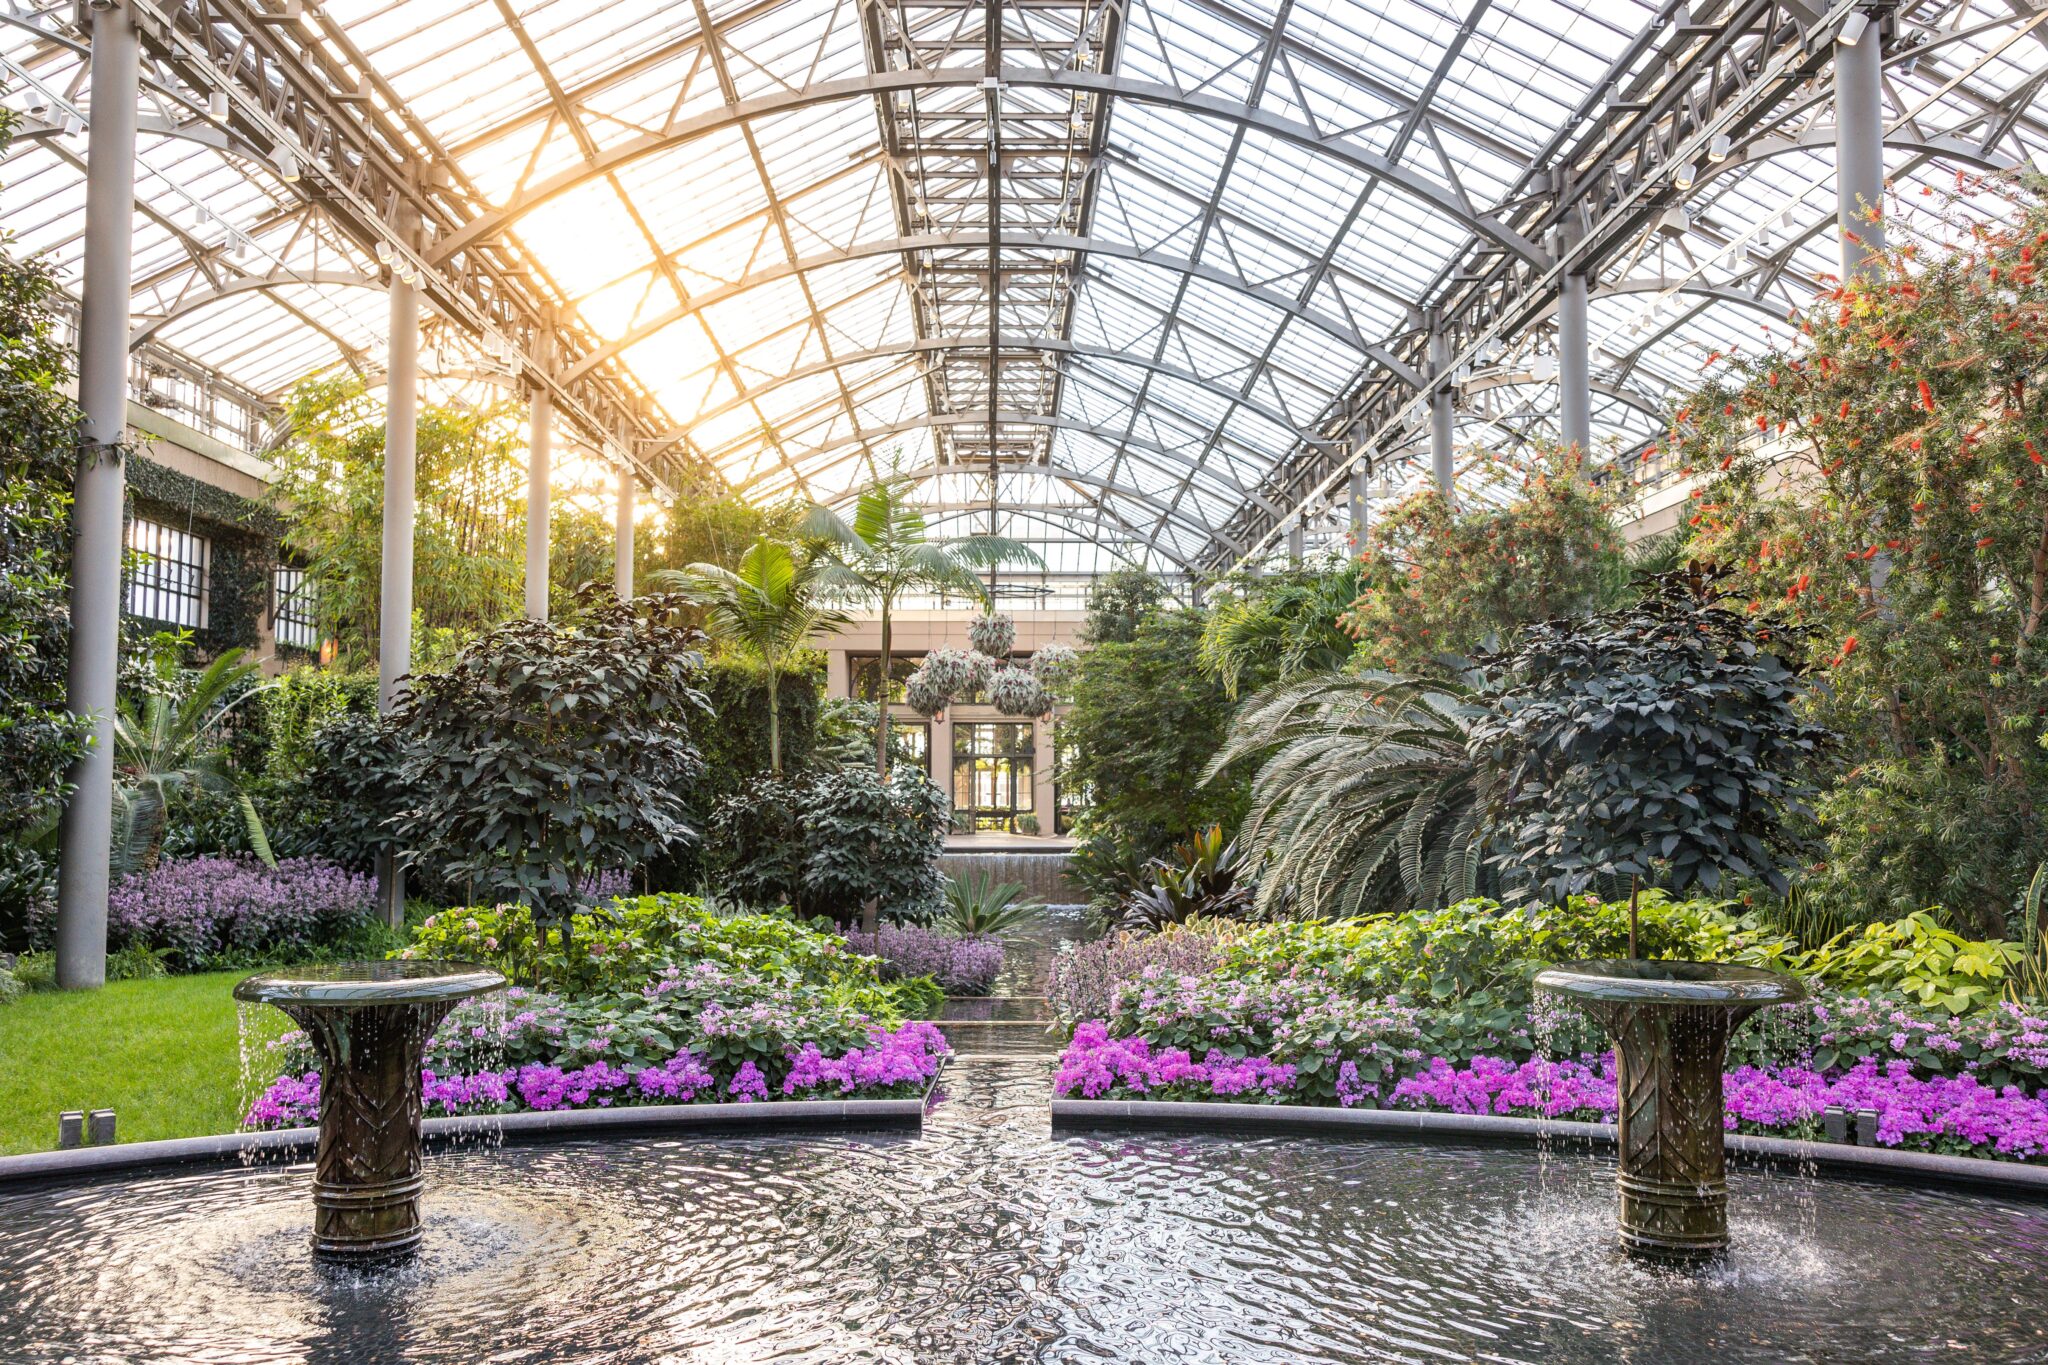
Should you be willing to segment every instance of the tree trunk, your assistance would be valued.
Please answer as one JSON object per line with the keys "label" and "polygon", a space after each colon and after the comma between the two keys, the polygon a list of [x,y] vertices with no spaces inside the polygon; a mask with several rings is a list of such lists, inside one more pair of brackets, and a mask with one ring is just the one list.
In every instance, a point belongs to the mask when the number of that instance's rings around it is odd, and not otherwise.
{"label": "tree trunk", "polygon": [[783,773],[779,728],[779,676],[772,666],[768,669],[768,713],[771,756],[771,774],[779,778]]}
{"label": "tree trunk", "polygon": [[1631,960],[1639,960],[1638,930],[1639,914],[1640,874],[1632,874],[1629,913],[1628,955]]}
{"label": "tree trunk", "polygon": [[880,675],[878,681],[878,718],[876,740],[877,775],[886,781],[889,773],[888,743],[890,730],[889,695],[891,679],[891,626],[889,597],[885,595],[881,601],[880,626]]}

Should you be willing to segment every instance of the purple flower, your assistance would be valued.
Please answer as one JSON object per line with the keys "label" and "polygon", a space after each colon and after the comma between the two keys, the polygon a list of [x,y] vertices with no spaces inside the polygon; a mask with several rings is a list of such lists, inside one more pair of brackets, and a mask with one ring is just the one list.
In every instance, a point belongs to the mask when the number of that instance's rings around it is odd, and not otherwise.
{"label": "purple flower", "polygon": [[947,994],[985,995],[1000,971],[1005,953],[1001,939],[988,935],[955,936],[921,926],[883,924],[873,934],[852,930],[843,937],[854,952],[882,960],[886,980],[931,976]]}

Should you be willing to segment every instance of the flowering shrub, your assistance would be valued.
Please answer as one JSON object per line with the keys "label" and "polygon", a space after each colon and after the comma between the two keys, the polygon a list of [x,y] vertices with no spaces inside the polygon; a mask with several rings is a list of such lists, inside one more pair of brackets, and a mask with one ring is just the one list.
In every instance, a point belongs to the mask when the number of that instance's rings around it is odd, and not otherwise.
{"label": "flowering shrub", "polygon": [[2037,1091],[2048,1086],[2048,1014],[2007,1002],[1963,1017],[1922,1016],[1897,997],[1847,995],[1828,992],[1804,1002],[1768,1010],[1731,1039],[1730,1059],[1753,1066],[1801,1066],[1829,1074],[1869,1061],[1885,1065],[1904,1060],[1923,1076],[1970,1076],[1999,1089],[2015,1083]]}
{"label": "flowering shrub", "polygon": [[[484,1114],[634,1105],[727,1101],[747,1102],[830,1093],[842,1096],[885,1097],[913,1095],[931,1080],[948,1048],[936,1026],[914,1021],[895,1029],[870,1027],[855,1047],[827,1050],[812,1042],[790,1049],[778,1062],[779,1081],[753,1059],[723,1069],[708,1054],[682,1050],[657,1063],[622,1065],[600,1060],[577,1065],[534,1061],[466,1072],[422,1069],[422,1091],[429,1115]],[[279,1128],[309,1124],[317,1120],[320,1089],[319,1071],[309,1068],[280,1075],[251,1106],[243,1121],[247,1128]]]}
{"label": "flowering shrub", "polygon": [[844,936],[852,951],[880,960],[885,976],[894,979],[930,977],[949,995],[984,995],[990,990],[1005,958],[1002,939],[991,935],[955,935],[917,925],[882,925],[873,934],[853,930]]}
{"label": "flowering shrub", "polygon": [[1326,1103],[1339,1097],[1339,1081],[1348,1074],[1351,1088],[1365,1095],[1423,1056],[1418,1011],[1389,1002],[1365,1002],[1346,996],[1318,974],[1267,982],[1233,981],[1218,977],[1171,976],[1149,967],[1139,980],[1124,987],[1107,1031],[1122,1037],[1141,1037],[1155,1048],[1206,1058],[1212,1051],[1236,1058],[1263,1056],[1292,1068],[1294,1093],[1304,1101]]}
{"label": "flowering shrub", "polygon": [[1121,988],[1154,967],[1167,976],[1200,975],[1216,968],[1222,946],[1244,930],[1232,922],[1199,921],[1166,926],[1153,933],[1123,931],[1082,945],[1063,945],[1051,964],[1046,990],[1049,1009],[1054,1018],[1071,1027],[1084,1020],[1105,1018],[1115,1009]]}
{"label": "flowering shrub", "polygon": [[259,952],[287,957],[345,938],[374,912],[374,882],[313,857],[284,859],[274,869],[248,857],[204,856],[162,862],[155,869],[122,878],[108,896],[108,929],[113,939],[174,951],[185,968],[198,970],[224,955]]}

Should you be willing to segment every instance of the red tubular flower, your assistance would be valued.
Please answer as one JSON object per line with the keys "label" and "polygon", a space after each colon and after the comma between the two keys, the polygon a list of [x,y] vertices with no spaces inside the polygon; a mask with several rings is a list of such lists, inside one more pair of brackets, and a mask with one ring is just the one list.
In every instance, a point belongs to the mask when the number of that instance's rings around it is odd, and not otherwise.
{"label": "red tubular flower", "polygon": [[1918,383],[1919,395],[1921,404],[1926,411],[1931,412],[1935,411],[1936,406],[1930,386],[1926,380],[1922,379]]}

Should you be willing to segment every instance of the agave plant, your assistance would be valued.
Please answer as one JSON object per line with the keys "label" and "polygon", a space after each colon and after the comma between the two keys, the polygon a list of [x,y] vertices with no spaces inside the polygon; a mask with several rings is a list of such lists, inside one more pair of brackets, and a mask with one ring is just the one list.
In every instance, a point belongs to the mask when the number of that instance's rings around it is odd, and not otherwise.
{"label": "agave plant", "polygon": [[997,881],[991,872],[958,878],[948,878],[946,890],[947,905],[940,926],[957,935],[1005,935],[1037,915],[1044,908],[1041,903],[1029,898],[1021,884]]}
{"label": "agave plant", "polygon": [[1269,911],[1283,894],[1293,896],[1296,914],[1337,917],[1446,904],[1492,889],[1493,875],[1483,862],[1492,777],[1466,753],[1469,730],[1489,712],[1477,696],[1478,676],[1468,671],[1454,679],[1419,679],[1377,671],[1320,673],[1270,690],[1248,702],[1209,769],[1210,776],[1237,762],[1258,763],[1241,838],[1252,852],[1271,857],[1261,884],[1261,908]]}
{"label": "agave plant", "polygon": [[262,688],[248,685],[259,673],[256,663],[244,661],[243,650],[226,651],[188,681],[178,681],[171,660],[158,664],[159,684],[139,701],[125,695],[118,703],[113,728],[116,777],[113,861],[117,874],[154,867],[163,847],[169,801],[180,790],[204,791],[231,798],[241,813],[252,849],[265,864],[276,865],[264,826],[226,751],[226,729],[234,713]]}

